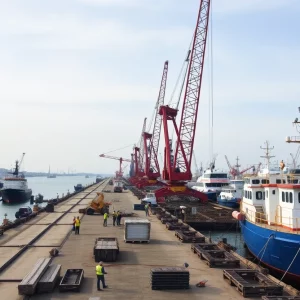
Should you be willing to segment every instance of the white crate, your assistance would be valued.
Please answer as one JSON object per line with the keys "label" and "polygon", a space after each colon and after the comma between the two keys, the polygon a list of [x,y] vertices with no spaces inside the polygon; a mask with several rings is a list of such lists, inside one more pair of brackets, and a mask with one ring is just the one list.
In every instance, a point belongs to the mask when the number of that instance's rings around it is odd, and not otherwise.
{"label": "white crate", "polygon": [[140,242],[144,241],[145,242],[149,242],[150,240],[150,234],[151,224],[149,220],[145,219],[125,219],[124,224],[124,239],[125,241]]}

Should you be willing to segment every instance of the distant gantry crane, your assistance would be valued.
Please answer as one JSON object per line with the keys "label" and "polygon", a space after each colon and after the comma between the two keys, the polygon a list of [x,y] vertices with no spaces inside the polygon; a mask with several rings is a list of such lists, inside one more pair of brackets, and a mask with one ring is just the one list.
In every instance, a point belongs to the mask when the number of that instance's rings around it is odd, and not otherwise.
{"label": "distant gantry crane", "polygon": [[122,164],[123,161],[129,162],[133,161],[132,160],[120,157],[112,156],[104,154],[100,154],[102,155],[99,155],[99,157],[111,159],[118,160],[119,162],[119,170],[114,174],[116,174],[116,178],[119,179],[122,177],[123,177],[123,173]]}
{"label": "distant gantry crane", "polygon": [[232,166],[229,161],[226,155],[225,154],[225,158],[230,171],[229,172],[231,176],[235,179],[236,179],[241,176],[242,176],[242,174],[251,169],[253,170],[253,174],[255,171],[255,166],[253,165],[241,171],[239,170],[240,166],[239,163],[239,159],[237,156],[236,161],[236,165]]}

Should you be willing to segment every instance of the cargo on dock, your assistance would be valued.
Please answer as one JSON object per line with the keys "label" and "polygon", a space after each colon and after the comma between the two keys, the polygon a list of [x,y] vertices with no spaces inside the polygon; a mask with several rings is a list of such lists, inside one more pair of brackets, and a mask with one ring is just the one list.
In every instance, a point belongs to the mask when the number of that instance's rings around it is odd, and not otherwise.
{"label": "cargo on dock", "polygon": [[18,290],[20,295],[32,295],[35,293],[37,285],[39,281],[47,269],[51,259],[49,258],[40,258],[36,263],[31,271],[26,275],[18,286]]}
{"label": "cargo on dock", "polygon": [[117,260],[117,257],[119,253],[119,249],[118,242],[117,238],[113,237],[100,237],[95,240],[94,250],[94,254],[95,262],[98,262],[97,263],[101,261],[106,262],[113,262]]}
{"label": "cargo on dock", "polygon": [[179,222],[175,223],[177,222],[172,223],[168,222],[166,224],[166,228],[169,230],[188,230],[190,226],[181,222],[181,223]]}
{"label": "cargo on dock", "polygon": [[61,280],[61,281],[59,285],[59,291],[61,292],[74,291],[79,292],[84,278],[84,270],[82,269],[68,269]]}
{"label": "cargo on dock", "polygon": [[236,267],[236,268],[240,266],[240,260],[237,259],[225,250],[208,250],[200,249],[198,253],[200,253],[199,257],[203,260],[206,260],[207,265],[210,267]]}
{"label": "cargo on dock", "polygon": [[223,270],[223,278],[227,280],[231,286],[235,286],[238,291],[245,297],[256,297],[268,295],[276,295],[280,296],[283,295],[283,287],[277,285],[272,281],[264,275],[259,272],[255,270],[243,269],[233,270],[229,270],[225,269],[227,270]]}
{"label": "cargo on dock", "polygon": [[[159,204],[159,208],[154,210],[157,216],[158,214],[160,218],[168,213],[183,220],[183,222],[187,223],[193,227],[197,228],[199,230],[223,230],[229,229],[234,230],[238,222],[232,217],[233,210],[229,208],[223,207],[217,204],[209,203],[202,203],[195,201],[186,201],[182,200],[177,202],[161,203]],[[182,215],[180,206],[185,206],[185,212],[184,216]]]}
{"label": "cargo on dock", "polygon": [[190,276],[189,271],[184,268],[176,267],[166,267],[164,268],[155,268],[151,269],[151,286],[152,290],[168,290],[185,289],[189,289],[189,284]]}
{"label": "cargo on dock", "polygon": [[205,241],[205,236],[200,233],[201,232],[190,230],[175,230],[175,236],[183,243],[204,243]]}
{"label": "cargo on dock", "polygon": [[125,229],[124,236],[124,241],[127,242],[149,242],[150,240],[150,235],[151,225],[148,219],[125,219],[124,224],[124,231]]}
{"label": "cargo on dock", "polygon": [[52,292],[57,284],[58,284],[60,277],[60,275],[61,265],[56,265],[55,264],[48,266],[48,267],[45,272],[41,278],[38,282],[37,287],[37,293],[45,293]]}

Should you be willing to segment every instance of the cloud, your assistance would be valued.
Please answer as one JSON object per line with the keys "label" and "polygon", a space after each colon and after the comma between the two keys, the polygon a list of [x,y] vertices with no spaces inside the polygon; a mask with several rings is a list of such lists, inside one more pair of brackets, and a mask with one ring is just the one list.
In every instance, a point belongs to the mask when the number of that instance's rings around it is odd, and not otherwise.
{"label": "cloud", "polygon": [[250,14],[254,12],[267,11],[280,9],[284,7],[293,7],[297,6],[298,2],[297,0],[218,0],[213,2],[213,13],[222,14],[240,14],[238,13]]}
{"label": "cloud", "polygon": [[77,0],[77,2],[88,5],[106,6],[129,7],[134,7],[142,5],[143,1],[144,0]]}

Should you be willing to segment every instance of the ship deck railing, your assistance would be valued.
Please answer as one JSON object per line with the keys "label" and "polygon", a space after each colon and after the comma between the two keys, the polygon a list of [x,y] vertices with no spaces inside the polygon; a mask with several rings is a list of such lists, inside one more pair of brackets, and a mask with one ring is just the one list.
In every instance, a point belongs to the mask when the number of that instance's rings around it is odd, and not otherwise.
{"label": "ship deck railing", "polygon": [[271,230],[289,233],[300,234],[300,218],[282,217],[284,216],[275,215],[275,219],[274,222],[270,221],[269,220],[268,215],[263,212],[259,212],[249,211],[245,213],[246,219],[248,221],[254,224],[259,224],[260,227],[267,228]]}

